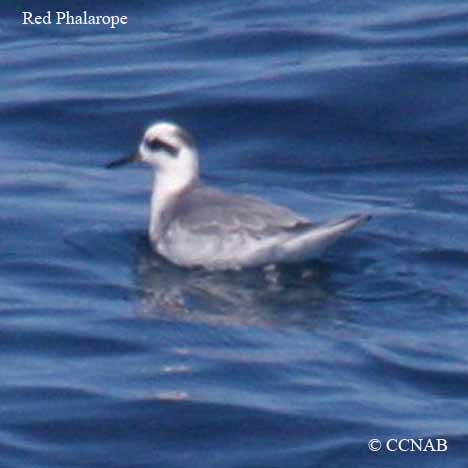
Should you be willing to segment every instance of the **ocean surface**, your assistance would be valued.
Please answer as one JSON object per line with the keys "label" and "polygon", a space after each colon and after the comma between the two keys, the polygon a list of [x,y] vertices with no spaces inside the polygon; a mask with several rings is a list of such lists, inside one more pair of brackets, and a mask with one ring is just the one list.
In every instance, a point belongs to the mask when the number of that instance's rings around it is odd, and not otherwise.
{"label": "ocean surface", "polygon": [[[74,1],[70,14],[127,15],[129,24],[112,29],[101,25],[22,25],[22,10],[37,14],[66,9],[61,1],[3,1],[0,8],[0,363],[0,468],[65,468],[80,467],[133,468],[464,467],[468,464],[468,5],[466,1],[393,0],[197,1]],[[371,213],[373,219],[334,246],[320,261],[285,267],[269,273],[258,270],[219,273],[177,268],[152,253],[146,236],[151,178],[148,168],[137,165],[112,171],[104,169],[108,162],[133,150],[147,125],[161,119],[174,121],[190,130],[199,144],[203,180],[223,189],[260,195],[318,220],[359,212]],[[446,451],[389,450],[389,439],[447,440]],[[377,438],[383,443],[380,451],[370,451],[368,441]]]}

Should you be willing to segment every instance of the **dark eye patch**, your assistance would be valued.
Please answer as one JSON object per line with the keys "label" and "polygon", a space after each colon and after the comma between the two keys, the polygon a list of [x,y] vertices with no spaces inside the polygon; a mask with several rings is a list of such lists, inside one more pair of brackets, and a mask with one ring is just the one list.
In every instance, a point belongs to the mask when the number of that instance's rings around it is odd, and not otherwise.
{"label": "dark eye patch", "polygon": [[176,157],[178,153],[178,149],[175,147],[157,138],[153,138],[155,139],[145,141],[146,146],[153,152],[160,150],[164,150],[165,151],[170,155],[174,157]]}

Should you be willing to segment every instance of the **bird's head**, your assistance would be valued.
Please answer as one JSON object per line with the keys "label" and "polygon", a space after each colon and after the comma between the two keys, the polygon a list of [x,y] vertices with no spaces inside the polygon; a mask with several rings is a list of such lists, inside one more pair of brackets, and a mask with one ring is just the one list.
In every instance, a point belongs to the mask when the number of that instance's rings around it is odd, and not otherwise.
{"label": "bird's head", "polygon": [[172,123],[166,122],[157,122],[149,127],[145,132],[137,150],[129,156],[112,162],[107,165],[108,168],[116,167],[130,162],[141,161],[153,166],[159,172],[171,177],[180,178],[196,179],[198,176],[198,154],[192,137],[187,131]]}

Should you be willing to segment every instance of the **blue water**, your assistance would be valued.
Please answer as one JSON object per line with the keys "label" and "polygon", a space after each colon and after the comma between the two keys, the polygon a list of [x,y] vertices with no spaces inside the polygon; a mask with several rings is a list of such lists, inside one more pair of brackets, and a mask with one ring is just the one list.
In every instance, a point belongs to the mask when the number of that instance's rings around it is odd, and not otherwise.
{"label": "blue water", "polygon": [[[468,183],[468,4],[463,1],[255,1],[73,2],[72,13],[128,15],[129,24],[113,30],[103,26],[21,26],[21,10],[32,9],[36,15],[58,7],[56,1],[3,2],[0,8],[0,152],[2,164],[0,175],[0,467],[227,467],[462,467],[468,458],[468,296]],[[329,251],[321,261],[281,268],[271,277],[258,270],[218,273],[180,270],[151,253],[146,237],[151,174],[141,165],[107,172],[103,165],[133,149],[146,125],[159,119],[174,120],[192,131],[202,152],[202,177],[223,189],[259,194],[316,219],[352,212],[372,212],[373,219]],[[442,452],[368,451],[370,438],[446,438],[449,450]]]}

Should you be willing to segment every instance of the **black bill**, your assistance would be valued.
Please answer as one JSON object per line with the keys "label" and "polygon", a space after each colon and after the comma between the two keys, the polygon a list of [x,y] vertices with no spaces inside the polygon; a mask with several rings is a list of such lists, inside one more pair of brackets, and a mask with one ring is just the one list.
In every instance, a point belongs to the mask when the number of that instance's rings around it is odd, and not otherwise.
{"label": "black bill", "polygon": [[139,161],[141,160],[141,157],[139,151],[135,152],[129,156],[124,157],[106,164],[106,168],[109,168],[107,169],[118,167],[124,165],[128,163]]}

